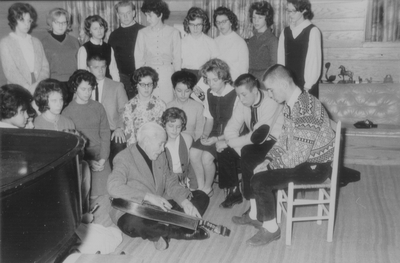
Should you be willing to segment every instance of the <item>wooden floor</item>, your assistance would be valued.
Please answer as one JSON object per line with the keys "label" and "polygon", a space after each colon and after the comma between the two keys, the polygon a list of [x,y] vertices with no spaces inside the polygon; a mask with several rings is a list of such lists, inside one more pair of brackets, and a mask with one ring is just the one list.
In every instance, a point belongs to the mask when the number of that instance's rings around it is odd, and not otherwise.
{"label": "wooden floor", "polygon": [[[209,221],[227,226],[232,232],[230,237],[223,237],[212,233],[210,239],[202,241],[185,241],[171,240],[169,249],[162,251],[158,251],[154,248],[153,243],[139,238],[133,239],[124,235],[123,241],[112,255],[74,255],[78,262],[86,263],[117,262],[164,262],[168,263],[187,262],[193,263],[202,262],[212,263],[217,262],[235,263],[248,262],[278,262],[289,263],[294,262],[307,263],[314,262],[318,263],[323,262],[353,263],[400,262],[400,166],[387,166],[383,167],[375,166],[347,165],[361,172],[361,180],[340,189],[333,243],[326,242],[327,222],[319,226],[314,222],[299,222],[294,224],[292,246],[285,246],[285,216],[281,225],[282,235],[281,239],[263,247],[248,247],[244,242],[256,233],[256,229],[250,226],[236,226],[231,221],[232,215],[239,215],[245,211],[249,204],[244,203],[228,210],[221,209],[217,206],[223,199],[223,192],[214,186],[215,193],[211,200],[209,208],[204,217]],[[111,221],[107,215],[107,202],[103,201],[96,214],[96,223],[101,223],[106,226],[111,226]],[[310,208],[305,207],[295,212],[301,214],[310,212]],[[119,255],[123,250],[127,255]],[[314,195],[311,191],[308,195]]]}

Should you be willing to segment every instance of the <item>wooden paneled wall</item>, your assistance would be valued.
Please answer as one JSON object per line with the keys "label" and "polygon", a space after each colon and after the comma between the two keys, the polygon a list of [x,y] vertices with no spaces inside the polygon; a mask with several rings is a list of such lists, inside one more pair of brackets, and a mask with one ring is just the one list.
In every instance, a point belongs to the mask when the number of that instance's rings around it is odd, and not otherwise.
{"label": "wooden paneled wall", "polygon": [[[372,78],[373,82],[382,82],[384,77],[388,74],[392,75],[395,82],[400,82],[400,42],[390,42],[386,43],[368,42],[363,41],[365,37],[366,19],[370,0],[310,0],[312,4],[312,8],[315,14],[313,21],[321,30],[323,36],[324,56],[324,64],[328,62],[332,63],[328,75],[337,75],[339,72],[339,66],[342,65],[347,69],[353,71],[355,79],[359,76],[365,81],[366,78]],[[201,0],[167,0],[171,11],[170,18],[165,22],[170,25],[181,24],[188,10],[192,6],[201,6]],[[45,18],[47,13],[51,8],[64,5],[63,1],[29,1],[36,9],[38,13],[38,27],[33,30],[32,34],[40,38],[46,33],[47,28]],[[7,20],[7,13],[8,7],[16,1],[0,1],[0,39],[10,32]],[[2,70],[0,70],[0,84],[5,84],[5,79]],[[145,17],[142,17],[142,24],[147,25]],[[323,66],[323,81],[325,78],[325,69]]]}
{"label": "wooden paneled wall", "polygon": [[[324,64],[329,61],[331,65],[328,75],[337,75],[340,71],[338,66],[342,65],[353,72],[356,81],[360,76],[364,82],[371,77],[373,82],[383,82],[384,77],[390,73],[396,83],[400,82],[400,42],[389,42],[385,43],[371,42],[365,42],[366,21],[370,0],[311,0],[313,10],[315,15],[313,23],[319,27],[322,32],[323,37],[324,57]],[[325,69],[323,66],[323,80],[325,80]],[[336,81],[340,78],[337,76]]]}

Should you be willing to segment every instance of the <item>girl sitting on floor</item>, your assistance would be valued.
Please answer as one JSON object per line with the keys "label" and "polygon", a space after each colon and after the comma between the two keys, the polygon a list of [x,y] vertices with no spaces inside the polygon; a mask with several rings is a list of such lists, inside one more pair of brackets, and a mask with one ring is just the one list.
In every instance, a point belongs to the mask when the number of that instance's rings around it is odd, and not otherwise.
{"label": "girl sitting on floor", "polygon": [[64,96],[63,91],[61,87],[61,83],[57,80],[53,79],[46,79],[39,82],[39,83],[34,93],[34,99],[37,105],[39,110],[42,114],[35,119],[34,124],[36,129],[53,130],[59,131],[68,130],[74,130],[75,126],[72,120],[64,116],[60,115],[64,105]]}

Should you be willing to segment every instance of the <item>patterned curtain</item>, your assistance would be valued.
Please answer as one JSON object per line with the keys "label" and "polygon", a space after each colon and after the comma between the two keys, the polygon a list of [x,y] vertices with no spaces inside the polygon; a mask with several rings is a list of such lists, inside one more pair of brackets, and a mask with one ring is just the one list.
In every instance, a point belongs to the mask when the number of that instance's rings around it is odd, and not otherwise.
{"label": "patterned curtain", "polygon": [[383,42],[400,41],[400,0],[372,0],[371,7],[371,16],[369,28],[370,32],[370,36],[368,36],[368,31],[366,39],[375,42]]}
{"label": "patterned curtain", "polygon": [[[84,21],[88,16],[97,14],[106,20],[108,24],[108,31],[106,32],[105,41],[107,41],[109,36],[111,32],[119,26],[117,15],[114,9],[114,5],[120,1],[104,1],[65,1],[65,8],[71,15],[72,34],[73,34],[77,37],[81,44],[83,44],[89,40],[89,37],[85,34],[84,29]],[[143,1],[137,1],[132,1],[136,7],[136,21],[140,23],[141,17],[139,11]]]}
{"label": "patterned curtain", "polygon": [[[239,28],[237,32],[240,35],[245,39],[250,38],[253,34],[252,32],[253,28],[250,22],[249,11],[251,4],[260,0],[203,0],[202,7],[208,14],[210,18],[210,22],[213,24],[213,18],[214,10],[220,6],[224,6],[230,9],[237,15],[239,22]],[[286,25],[286,14],[285,10],[286,6],[286,0],[267,0],[273,7],[275,12],[273,30],[274,33],[278,38],[280,33]],[[218,31],[216,27],[212,26],[208,34],[214,38],[218,35]]]}

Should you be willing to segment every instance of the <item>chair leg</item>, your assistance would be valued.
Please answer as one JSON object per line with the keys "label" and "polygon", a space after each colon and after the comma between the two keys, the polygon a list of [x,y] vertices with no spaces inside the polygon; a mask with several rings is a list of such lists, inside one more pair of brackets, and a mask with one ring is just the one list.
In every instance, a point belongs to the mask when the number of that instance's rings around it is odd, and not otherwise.
{"label": "chair leg", "polygon": [[328,218],[328,227],[327,240],[328,242],[332,242],[333,238],[333,234],[335,217],[335,205],[336,199],[335,201],[336,196],[332,195],[332,193],[330,193],[329,211]]}
{"label": "chair leg", "polygon": [[281,223],[282,209],[281,205],[283,205],[282,200],[282,192],[280,192],[284,190],[278,190],[277,193],[277,215],[276,213],[277,219],[277,223]]}
{"label": "chair leg", "polygon": [[286,245],[291,245],[292,229],[293,223],[292,218],[293,220],[293,212],[294,192],[294,187],[293,183],[289,183],[288,188],[287,208],[286,225]]}
{"label": "chair leg", "polygon": [[[319,204],[318,207],[318,217],[322,217],[324,212],[323,213],[323,208],[324,204]],[[324,197],[323,190],[321,189],[317,190],[319,191],[319,195],[318,200],[321,201],[325,198]],[[317,224],[320,225],[322,224],[322,220],[317,220]]]}

